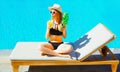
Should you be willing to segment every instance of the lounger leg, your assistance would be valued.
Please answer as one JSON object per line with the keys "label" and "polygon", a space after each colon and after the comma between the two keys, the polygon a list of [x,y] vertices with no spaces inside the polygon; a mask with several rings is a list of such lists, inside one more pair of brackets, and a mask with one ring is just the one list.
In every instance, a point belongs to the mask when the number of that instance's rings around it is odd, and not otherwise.
{"label": "lounger leg", "polygon": [[117,70],[118,64],[112,64],[111,66],[112,72],[116,72]]}
{"label": "lounger leg", "polygon": [[105,46],[103,48],[99,50],[99,51],[104,59],[106,60],[107,52],[108,52],[108,48],[109,47]]}
{"label": "lounger leg", "polygon": [[13,72],[18,72],[19,70],[19,66],[17,65],[12,65],[12,68]]}

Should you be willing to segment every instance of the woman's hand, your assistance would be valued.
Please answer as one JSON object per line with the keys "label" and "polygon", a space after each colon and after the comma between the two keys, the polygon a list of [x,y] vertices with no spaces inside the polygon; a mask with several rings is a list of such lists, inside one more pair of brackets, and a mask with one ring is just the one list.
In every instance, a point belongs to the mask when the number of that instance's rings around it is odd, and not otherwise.
{"label": "woman's hand", "polygon": [[50,32],[49,34],[50,28],[52,28],[53,24],[53,23],[50,19],[47,23],[46,34],[46,38],[47,40],[50,36]]}
{"label": "woman's hand", "polygon": [[67,34],[66,30],[66,26],[64,26],[63,29],[63,37],[66,38],[66,34]]}
{"label": "woman's hand", "polygon": [[47,23],[47,28],[49,29],[53,27],[53,23],[50,19]]}

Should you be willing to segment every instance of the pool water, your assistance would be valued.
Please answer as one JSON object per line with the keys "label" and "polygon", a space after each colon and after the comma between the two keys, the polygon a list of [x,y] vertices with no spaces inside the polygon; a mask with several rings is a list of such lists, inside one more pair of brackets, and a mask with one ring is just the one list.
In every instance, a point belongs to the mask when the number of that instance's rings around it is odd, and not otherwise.
{"label": "pool water", "polygon": [[74,1],[66,0],[27,0],[0,0],[0,49],[13,49],[16,43],[21,41],[28,42],[32,41],[33,42],[42,42],[47,41],[45,38],[46,26],[46,22],[51,19],[50,13],[48,9],[48,7],[54,5],[52,4],[57,3],[61,5],[62,6],[62,10],[63,12],[67,12],[69,15],[69,21],[67,27],[67,38],[63,41],[72,42],[76,40],[81,36],[83,35],[99,23],[102,23],[110,29],[117,37],[115,40],[108,44],[109,47],[112,48],[120,48],[120,32],[119,34],[120,28],[119,29],[120,20],[120,1],[118,0],[78,0]]}

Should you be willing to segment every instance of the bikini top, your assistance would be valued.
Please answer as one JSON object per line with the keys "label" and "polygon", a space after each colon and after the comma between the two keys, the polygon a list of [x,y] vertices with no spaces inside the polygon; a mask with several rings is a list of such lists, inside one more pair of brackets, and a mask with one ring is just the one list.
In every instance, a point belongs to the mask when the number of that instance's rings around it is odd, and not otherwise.
{"label": "bikini top", "polygon": [[50,30],[50,34],[53,35],[62,35],[64,33],[60,31],[52,28]]}
{"label": "bikini top", "polygon": [[[52,21],[54,20],[49,20],[47,24],[49,25],[50,30],[50,34],[53,35],[63,35],[63,32],[61,31],[63,27],[63,24],[59,24],[60,25],[58,26],[57,26],[58,24],[57,24],[54,22]],[[55,27],[56,27],[58,28],[56,30]]]}

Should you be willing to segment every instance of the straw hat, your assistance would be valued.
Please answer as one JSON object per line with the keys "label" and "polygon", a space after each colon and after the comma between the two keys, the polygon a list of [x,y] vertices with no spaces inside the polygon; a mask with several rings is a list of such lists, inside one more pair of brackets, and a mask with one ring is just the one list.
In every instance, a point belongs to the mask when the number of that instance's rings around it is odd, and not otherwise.
{"label": "straw hat", "polygon": [[62,13],[62,9],[60,5],[59,4],[55,4],[51,7],[48,7],[49,11],[50,10],[54,9]]}

